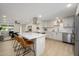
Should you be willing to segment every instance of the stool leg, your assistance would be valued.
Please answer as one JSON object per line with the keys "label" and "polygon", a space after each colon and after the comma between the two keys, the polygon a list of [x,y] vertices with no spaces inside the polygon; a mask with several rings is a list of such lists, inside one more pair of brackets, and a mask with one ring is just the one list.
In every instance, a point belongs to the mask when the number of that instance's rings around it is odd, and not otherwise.
{"label": "stool leg", "polygon": [[33,48],[34,56],[36,56],[35,47],[34,43],[33,45]]}
{"label": "stool leg", "polygon": [[13,49],[15,44],[13,40]]}
{"label": "stool leg", "polygon": [[20,54],[20,45],[17,46],[18,49],[16,51],[16,56],[19,56]]}
{"label": "stool leg", "polygon": [[14,51],[16,51],[18,46],[18,42],[15,41],[14,45],[13,49],[14,47]]}
{"label": "stool leg", "polygon": [[[29,53],[30,51],[31,53],[31,51],[30,47],[28,47],[23,49],[25,49],[24,53],[23,51],[23,56]],[[27,50],[27,48],[28,48],[28,49]]]}

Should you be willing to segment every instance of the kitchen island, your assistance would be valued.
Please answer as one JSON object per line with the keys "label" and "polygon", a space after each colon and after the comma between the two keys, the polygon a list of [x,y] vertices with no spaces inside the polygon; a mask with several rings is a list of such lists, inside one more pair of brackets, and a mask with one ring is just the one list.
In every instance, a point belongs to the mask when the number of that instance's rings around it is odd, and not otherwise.
{"label": "kitchen island", "polygon": [[27,38],[29,40],[34,40],[35,45],[33,46],[35,46],[35,50],[36,56],[38,56],[42,55],[45,49],[45,34],[35,33],[29,32],[31,33],[18,33],[25,38]]}

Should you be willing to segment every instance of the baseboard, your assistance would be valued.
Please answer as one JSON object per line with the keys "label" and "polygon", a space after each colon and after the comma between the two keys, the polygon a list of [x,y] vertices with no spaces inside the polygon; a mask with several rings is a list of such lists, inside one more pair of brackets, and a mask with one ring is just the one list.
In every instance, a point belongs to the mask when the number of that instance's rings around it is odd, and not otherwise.
{"label": "baseboard", "polygon": [[74,45],[74,43],[72,43],[61,41],[64,43],[70,44]]}
{"label": "baseboard", "polygon": [[46,39],[48,39],[56,41],[63,42],[60,40],[53,39],[51,38],[47,38],[46,36]]}

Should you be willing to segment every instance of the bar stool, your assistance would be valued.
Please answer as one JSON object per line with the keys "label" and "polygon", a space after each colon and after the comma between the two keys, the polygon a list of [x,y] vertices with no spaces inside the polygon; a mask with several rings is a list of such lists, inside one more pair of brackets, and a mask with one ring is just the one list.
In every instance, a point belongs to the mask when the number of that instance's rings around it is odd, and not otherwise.
{"label": "bar stool", "polygon": [[13,45],[14,51],[16,51],[18,46],[18,43],[15,37],[15,36],[19,36],[20,35],[16,33],[12,34],[14,35]]}
{"label": "bar stool", "polygon": [[27,54],[32,51],[34,53],[34,57],[36,55],[35,52],[34,46],[34,42],[32,41],[28,41],[28,39],[25,40],[25,38],[24,40],[22,36],[16,36],[16,39],[17,41],[20,45],[17,46],[19,47],[17,51],[17,54],[19,57],[21,49],[25,49],[24,50],[23,54],[22,52],[23,56]]}

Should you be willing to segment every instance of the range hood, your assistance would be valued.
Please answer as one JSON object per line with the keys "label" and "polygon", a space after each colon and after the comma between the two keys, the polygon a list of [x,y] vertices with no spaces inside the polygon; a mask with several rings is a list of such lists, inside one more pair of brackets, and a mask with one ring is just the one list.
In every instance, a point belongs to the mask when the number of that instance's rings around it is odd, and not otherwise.
{"label": "range hood", "polygon": [[37,24],[38,18],[39,17],[33,17],[33,24]]}

